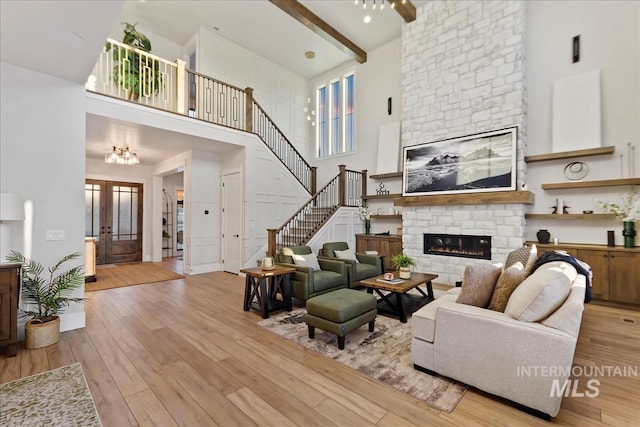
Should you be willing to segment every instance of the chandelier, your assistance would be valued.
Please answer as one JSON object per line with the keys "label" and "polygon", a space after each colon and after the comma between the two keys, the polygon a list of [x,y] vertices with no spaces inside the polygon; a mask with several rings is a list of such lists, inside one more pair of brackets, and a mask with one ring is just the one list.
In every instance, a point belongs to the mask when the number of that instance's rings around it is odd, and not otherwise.
{"label": "chandelier", "polygon": [[139,159],[137,154],[130,151],[129,147],[120,148],[113,146],[112,150],[105,154],[105,162],[109,164],[113,164],[132,165],[139,164]]}

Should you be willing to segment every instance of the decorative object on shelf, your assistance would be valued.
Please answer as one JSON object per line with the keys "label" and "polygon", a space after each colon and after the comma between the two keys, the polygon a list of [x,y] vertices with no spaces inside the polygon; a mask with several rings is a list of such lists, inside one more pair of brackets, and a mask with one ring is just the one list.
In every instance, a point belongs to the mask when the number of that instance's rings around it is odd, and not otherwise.
{"label": "decorative object on shelf", "polygon": [[605,202],[599,200],[598,203],[608,212],[615,214],[617,219],[623,221],[624,247],[629,248],[635,247],[635,238],[636,234],[634,221],[640,219],[640,192],[634,187],[630,192],[625,195],[621,196],[623,203],[621,204]]}
{"label": "decorative object on shelf", "polygon": [[593,214],[593,210],[583,210],[583,214]]}
{"label": "decorative object on shelf", "polygon": [[566,165],[564,169],[564,174],[566,178],[572,181],[576,181],[584,179],[588,175],[589,169],[587,164],[579,161],[574,161],[576,162],[571,162]]}
{"label": "decorative object on shelf", "polygon": [[371,214],[369,209],[366,203],[363,203],[359,208],[359,214],[360,218],[364,221],[365,230],[365,234],[370,234],[370,218]]}
{"label": "decorative object on shelf", "polygon": [[410,266],[415,265],[415,261],[410,257],[402,253],[391,256],[391,261],[393,265],[399,272],[399,277],[403,279],[408,279],[411,277],[410,272]]}
{"label": "decorative object on shelf", "polygon": [[552,214],[569,214],[568,210],[570,207],[564,204],[564,199],[560,198],[556,198],[556,205],[551,207],[552,209]]}
{"label": "decorative object on shelf", "polygon": [[264,257],[261,263],[262,270],[272,270],[276,267],[274,267],[273,258],[271,257]]}
{"label": "decorative object on shelf", "polygon": [[539,243],[545,244],[549,242],[550,238],[550,234],[548,230],[544,229],[540,229],[536,234]]}
{"label": "decorative object on shelf", "polygon": [[507,191],[516,191],[516,166],[517,126],[508,128],[416,145],[403,148],[404,165],[403,170],[403,196],[410,196],[442,194]]}
{"label": "decorative object on shelf", "polygon": [[556,237],[554,237],[553,240],[553,244],[556,246],[560,245],[559,244],[559,239]]}
{"label": "decorative object on shelf", "polygon": [[616,246],[615,245],[615,234],[614,230],[608,230],[607,233],[607,246],[612,247]]}
{"label": "decorative object on shelf", "polygon": [[26,257],[19,252],[13,251],[6,257],[8,261],[22,264],[21,275],[21,288],[22,300],[26,308],[21,308],[23,316],[32,317],[25,325],[25,347],[29,349],[45,347],[57,343],[60,338],[60,319],[58,315],[63,311],[63,307],[68,306],[73,302],[82,303],[84,298],[69,297],[70,292],[84,285],[84,274],[80,265],[58,274],[56,273],[63,263],[80,257],[81,253],[73,253],[62,258],[53,266],[45,270],[43,265]]}
{"label": "decorative object on shelf", "polygon": [[623,226],[624,246],[626,248],[631,248],[635,247],[635,235],[636,237],[635,222],[633,221],[623,221]]}
{"label": "decorative object on shelf", "polygon": [[389,190],[385,188],[384,184],[382,183],[381,182],[376,190],[377,195],[386,195],[390,194]]}

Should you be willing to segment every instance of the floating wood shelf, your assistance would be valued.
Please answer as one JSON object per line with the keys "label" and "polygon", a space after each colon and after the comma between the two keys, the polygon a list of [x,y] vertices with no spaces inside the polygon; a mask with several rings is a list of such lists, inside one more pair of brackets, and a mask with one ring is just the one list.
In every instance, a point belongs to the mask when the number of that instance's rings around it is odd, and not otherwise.
{"label": "floating wood shelf", "polygon": [[554,153],[543,154],[539,155],[525,156],[525,162],[529,163],[547,161],[552,160],[572,158],[579,157],[584,157],[600,155],[611,154],[615,152],[615,146],[609,146],[607,147],[602,147],[591,149],[578,150]]}
{"label": "floating wood shelf", "polygon": [[381,219],[402,219],[402,215],[400,214],[377,214],[369,216],[372,218]]}
{"label": "floating wood shelf", "polygon": [[640,178],[626,178],[624,179],[617,179],[593,181],[578,181],[558,183],[554,183],[542,184],[541,188],[545,190],[560,189],[585,188],[615,186],[630,185],[640,185]]}
{"label": "floating wood shelf", "polygon": [[527,191],[506,191],[502,192],[471,193],[455,194],[437,195],[415,196],[405,196],[394,199],[394,205],[399,206],[418,206],[441,205],[474,205],[497,204],[533,204],[535,199],[534,193]]}
{"label": "floating wood shelf", "polygon": [[581,214],[543,214],[527,213],[524,218],[531,219],[542,219],[565,220],[574,220],[578,219],[591,220],[598,220],[615,219],[615,215],[607,213]]}
{"label": "floating wood shelf", "polygon": [[399,194],[393,194],[373,195],[368,195],[362,198],[365,199],[371,199],[369,200],[376,199],[390,199],[398,197],[402,195],[398,193]]}
{"label": "floating wood shelf", "polygon": [[371,180],[372,179],[378,179],[395,178],[402,177],[403,172],[399,171],[401,172],[395,172],[380,174],[376,174],[370,175]]}

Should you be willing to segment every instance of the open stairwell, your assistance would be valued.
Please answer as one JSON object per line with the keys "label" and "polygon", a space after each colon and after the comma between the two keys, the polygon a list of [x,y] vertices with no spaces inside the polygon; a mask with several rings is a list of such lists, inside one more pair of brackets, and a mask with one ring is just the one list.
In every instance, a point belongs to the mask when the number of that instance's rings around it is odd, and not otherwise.
{"label": "open stairwell", "polygon": [[[290,141],[253,97],[253,89],[248,87],[244,89],[222,82],[185,67],[185,62],[180,60],[173,62],[155,56],[112,39],[108,39],[92,74],[95,78],[87,83],[87,89],[97,93],[160,109],[218,125],[232,128],[257,135],[261,140],[310,195],[310,199],[278,228],[268,230],[267,253],[272,256],[281,247],[305,244],[312,238],[341,206],[358,206],[366,192],[366,171],[351,171],[340,165],[338,174],[317,192],[317,172],[296,149]],[[158,85],[142,92],[132,99],[132,88],[126,84],[132,80],[144,80],[150,76],[143,75],[127,78],[126,74],[138,69],[142,72],[158,72],[161,77],[150,81],[160,81]],[[120,58],[133,58],[143,63],[145,67],[126,67]]]}

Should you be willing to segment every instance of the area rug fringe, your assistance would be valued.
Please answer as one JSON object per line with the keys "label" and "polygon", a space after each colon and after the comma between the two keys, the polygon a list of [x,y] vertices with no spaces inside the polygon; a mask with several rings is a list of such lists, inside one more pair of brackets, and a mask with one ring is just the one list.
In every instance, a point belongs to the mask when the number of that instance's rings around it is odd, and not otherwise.
{"label": "area rug fringe", "polygon": [[314,351],[352,368],[375,380],[379,381],[410,395],[445,412],[451,412],[463,396],[467,388],[465,385],[443,377],[431,375],[414,369],[411,357],[411,319],[404,324],[395,319],[379,315],[376,319],[374,332],[369,332],[366,325],[346,335],[344,350],[340,351],[337,346],[336,336],[327,332],[316,329],[315,340],[308,339],[308,331],[304,318],[306,313],[306,309],[297,309],[289,313],[283,313],[261,321],[257,324],[277,334],[306,348]]}

